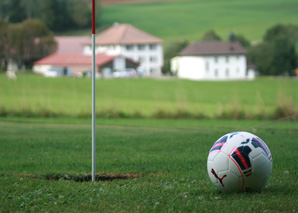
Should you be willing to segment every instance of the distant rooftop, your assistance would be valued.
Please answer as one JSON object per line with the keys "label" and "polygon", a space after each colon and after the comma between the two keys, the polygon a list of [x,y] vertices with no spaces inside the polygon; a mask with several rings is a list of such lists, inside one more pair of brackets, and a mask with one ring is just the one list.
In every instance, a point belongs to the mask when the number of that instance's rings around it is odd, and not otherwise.
{"label": "distant rooftop", "polygon": [[[91,65],[92,60],[92,56],[91,55],[73,54],[57,54],[53,54],[48,56],[42,59],[35,62],[34,64],[37,65],[43,65],[62,66],[81,65]],[[118,56],[109,56],[103,53],[96,55],[96,66],[100,66],[109,62],[113,60],[113,59]]]}
{"label": "distant rooftop", "polygon": [[57,41],[57,46],[58,48],[56,52],[56,53],[61,54],[76,54],[83,53],[84,48],[84,44],[90,40],[90,36],[56,36],[55,39],[56,43]]}
{"label": "distant rooftop", "polygon": [[[162,40],[133,26],[129,24],[121,24],[115,23],[113,26],[104,31],[100,33],[96,36],[96,44],[101,45],[114,45],[118,44],[122,45],[137,44],[155,44],[162,43]],[[91,40],[88,41],[87,44],[91,44]]]}
{"label": "distant rooftop", "polygon": [[200,42],[195,42],[191,44],[184,49],[178,54],[179,56],[206,55],[239,55],[246,54],[246,50],[244,49],[240,43],[236,42],[215,41],[214,41],[204,41]]}

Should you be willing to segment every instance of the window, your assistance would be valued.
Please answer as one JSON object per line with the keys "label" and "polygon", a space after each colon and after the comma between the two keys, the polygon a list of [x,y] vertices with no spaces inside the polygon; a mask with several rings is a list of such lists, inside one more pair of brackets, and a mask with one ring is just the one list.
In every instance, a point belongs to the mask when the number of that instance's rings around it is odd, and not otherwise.
{"label": "window", "polygon": [[149,61],[155,63],[153,62],[157,62],[157,57],[155,56],[150,56]]}
{"label": "window", "polygon": [[141,62],[145,62],[145,57],[144,56],[140,56],[138,61]]}
{"label": "window", "polygon": [[209,63],[210,62],[206,61],[205,66],[206,71],[209,71]]}
{"label": "window", "polygon": [[132,51],[133,49],[133,45],[126,45],[126,47],[125,47],[127,51]]}
{"label": "window", "polygon": [[145,45],[138,45],[138,50],[141,51],[145,50]]}
{"label": "window", "polygon": [[215,63],[219,62],[218,61],[218,57],[216,55],[214,59]]}
{"label": "window", "polygon": [[109,51],[114,51],[115,49],[115,45],[109,45],[108,48]]}
{"label": "window", "polygon": [[156,74],[157,72],[157,68],[150,68],[150,73],[152,74]]}
{"label": "window", "polygon": [[215,69],[214,74],[215,77],[218,77],[218,71],[219,70]]}
{"label": "window", "polygon": [[229,76],[230,72],[229,74],[229,69],[226,69],[226,77],[230,77]]}
{"label": "window", "polygon": [[150,50],[156,50],[157,49],[157,45],[155,44],[150,44],[149,47]]}

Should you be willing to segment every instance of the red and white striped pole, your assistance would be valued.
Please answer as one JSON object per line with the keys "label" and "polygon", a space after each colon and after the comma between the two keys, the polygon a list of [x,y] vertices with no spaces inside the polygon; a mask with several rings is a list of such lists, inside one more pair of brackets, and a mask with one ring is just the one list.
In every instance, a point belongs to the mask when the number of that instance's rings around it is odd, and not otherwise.
{"label": "red and white striped pole", "polygon": [[95,180],[95,138],[95,76],[96,72],[95,61],[95,0],[92,0],[92,182],[96,181]]}

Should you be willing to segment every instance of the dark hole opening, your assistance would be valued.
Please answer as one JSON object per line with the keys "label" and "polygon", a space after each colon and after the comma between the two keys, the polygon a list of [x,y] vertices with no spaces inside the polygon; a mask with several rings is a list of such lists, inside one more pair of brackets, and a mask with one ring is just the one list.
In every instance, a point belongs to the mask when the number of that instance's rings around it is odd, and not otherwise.
{"label": "dark hole opening", "polygon": [[[85,182],[92,181],[92,175],[90,174],[77,175],[69,174],[50,174],[46,175],[42,175],[38,176],[30,175],[16,175],[20,177],[39,179],[43,179],[53,181],[66,180],[70,180],[78,182]],[[95,176],[95,180],[98,181],[105,181],[124,180],[137,178],[140,176],[139,175],[135,173],[130,173],[132,174],[96,174]]]}

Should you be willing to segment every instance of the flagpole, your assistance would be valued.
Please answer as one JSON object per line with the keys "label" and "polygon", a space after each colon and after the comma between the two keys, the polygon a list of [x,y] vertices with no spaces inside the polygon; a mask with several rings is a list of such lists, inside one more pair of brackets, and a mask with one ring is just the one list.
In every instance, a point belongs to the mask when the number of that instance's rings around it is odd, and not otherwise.
{"label": "flagpole", "polygon": [[95,180],[95,76],[96,72],[95,65],[95,0],[92,0],[92,182],[96,181]]}

